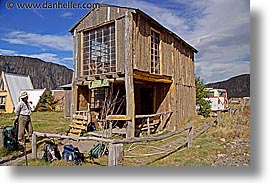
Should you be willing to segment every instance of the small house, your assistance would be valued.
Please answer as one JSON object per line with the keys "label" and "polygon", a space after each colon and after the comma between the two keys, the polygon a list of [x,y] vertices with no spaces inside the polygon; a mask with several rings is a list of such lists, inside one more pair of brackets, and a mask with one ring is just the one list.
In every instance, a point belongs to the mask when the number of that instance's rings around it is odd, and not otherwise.
{"label": "small house", "polygon": [[0,81],[0,112],[3,113],[12,113],[19,102],[20,100],[20,93],[23,91],[27,91],[29,96],[28,100],[33,111],[35,111],[41,95],[45,92],[46,89],[34,89],[31,80],[29,76],[1,72]]}
{"label": "small house", "polygon": [[[119,121],[115,124],[123,123],[120,125],[127,128],[127,137],[131,137],[135,136],[142,126],[150,123],[154,124],[156,117],[160,117],[159,122],[156,128],[174,130],[181,128],[185,125],[185,121],[195,115],[195,94],[194,55],[198,51],[175,33],[165,27],[144,12],[138,9],[102,4],[94,4],[93,8],[78,21],[70,30],[73,38],[74,73],[72,86],[73,94],[73,113],[85,110],[90,112],[92,120],[98,120],[101,115],[106,120],[115,119]],[[151,129],[147,126],[148,131]],[[105,115],[101,114],[105,111]]]}

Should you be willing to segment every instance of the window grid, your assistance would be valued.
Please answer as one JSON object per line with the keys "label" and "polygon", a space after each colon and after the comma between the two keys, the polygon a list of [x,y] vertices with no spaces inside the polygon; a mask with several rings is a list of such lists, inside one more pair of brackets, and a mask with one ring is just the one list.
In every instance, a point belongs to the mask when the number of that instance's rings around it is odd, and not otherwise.
{"label": "window grid", "polygon": [[115,27],[114,22],[113,24],[107,25],[103,27],[91,30],[91,31],[84,32],[83,53],[83,75],[87,76],[92,75],[106,73],[111,73],[116,72],[116,57],[115,34]]}
{"label": "window grid", "polygon": [[160,42],[160,34],[152,30],[151,31],[151,73],[158,74],[160,74],[160,52],[159,48]]}
{"label": "window grid", "polygon": [[93,89],[91,93],[91,108],[99,108],[103,107],[104,101],[106,97],[108,92],[108,88],[96,88],[98,89]]}
{"label": "window grid", "polygon": [[6,108],[6,96],[0,96],[0,110],[5,110]]}

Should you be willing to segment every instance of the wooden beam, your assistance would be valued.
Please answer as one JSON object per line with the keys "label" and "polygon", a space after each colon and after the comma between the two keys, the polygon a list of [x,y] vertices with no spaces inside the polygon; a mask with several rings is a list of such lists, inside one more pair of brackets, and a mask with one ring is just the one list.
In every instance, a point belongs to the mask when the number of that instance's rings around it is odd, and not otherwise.
{"label": "wooden beam", "polygon": [[4,146],[4,128],[2,127],[0,127],[0,148],[1,150]]}
{"label": "wooden beam", "polygon": [[131,120],[128,121],[127,129],[126,138],[130,138],[134,137],[135,133],[135,109],[134,92],[133,71],[132,47],[132,19],[130,11],[126,11],[125,18],[125,70],[125,81],[126,101],[126,115],[131,117]]}
{"label": "wooden beam", "polygon": [[96,137],[87,137],[71,136],[61,135],[57,134],[43,133],[38,132],[34,132],[32,133],[38,137],[51,138],[67,139],[83,140],[92,140],[100,142],[112,143],[113,140],[109,139],[100,138]]}
{"label": "wooden beam", "polygon": [[220,125],[221,123],[221,111],[219,109],[217,112],[217,125]]}
{"label": "wooden beam", "polygon": [[36,160],[37,156],[37,138],[35,133],[33,133],[32,136],[32,152],[33,158],[35,158]]}
{"label": "wooden beam", "polygon": [[161,140],[165,138],[167,138],[178,134],[191,128],[192,128],[192,125],[188,125],[188,126],[177,131],[172,132],[161,136],[153,137],[136,138],[136,137],[128,139],[122,139],[124,140],[116,139],[112,140],[112,142],[110,142],[114,144],[123,143],[132,143],[137,142],[154,141]]}
{"label": "wooden beam", "polygon": [[[76,129],[80,129],[81,130],[79,131],[84,130],[87,128],[85,126],[74,124],[72,124],[68,125],[72,128]],[[71,131],[70,130],[70,132],[71,132]]]}
{"label": "wooden beam", "polygon": [[117,120],[126,121],[130,121],[131,120],[131,116],[123,115],[108,115],[107,117],[106,115],[106,120]]}
{"label": "wooden beam", "polygon": [[122,166],[123,159],[124,155],[123,144],[111,144],[109,145],[108,166]]}
{"label": "wooden beam", "polygon": [[188,136],[188,140],[187,147],[191,147],[192,145],[193,137],[193,133],[194,129],[193,131],[193,125],[189,130]]}
{"label": "wooden beam", "polygon": [[88,120],[88,117],[86,116],[79,115],[73,114],[73,119],[86,120]]}
{"label": "wooden beam", "polygon": [[171,78],[172,77],[167,76],[152,74],[145,72],[140,71],[138,70],[134,70],[134,79],[142,80],[145,81],[154,82],[165,83],[169,84],[173,82]]}

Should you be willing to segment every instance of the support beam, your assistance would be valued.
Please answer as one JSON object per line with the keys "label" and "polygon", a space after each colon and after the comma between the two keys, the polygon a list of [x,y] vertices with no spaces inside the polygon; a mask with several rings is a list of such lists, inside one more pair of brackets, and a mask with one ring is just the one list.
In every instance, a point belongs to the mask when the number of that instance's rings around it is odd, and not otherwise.
{"label": "support beam", "polygon": [[150,118],[148,116],[147,121],[147,134],[149,137],[150,133]]}
{"label": "support beam", "polygon": [[125,20],[125,80],[126,100],[126,115],[131,117],[131,120],[128,121],[126,136],[126,138],[130,138],[134,137],[135,133],[135,110],[134,91],[133,72],[133,68],[132,49],[132,25],[131,21],[132,19],[130,11],[126,11]]}
{"label": "support beam", "polygon": [[123,150],[123,144],[121,143],[119,144],[109,144],[108,166],[122,166],[123,158],[124,157]]}
{"label": "support beam", "polygon": [[32,136],[32,155],[35,160],[37,157],[37,137],[35,133],[33,133]]}
{"label": "support beam", "polygon": [[188,138],[187,147],[191,147],[192,146],[193,134],[193,126],[191,126],[190,130],[189,128]]}
{"label": "support beam", "polygon": [[219,111],[221,110],[217,111],[217,125],[220,125],[222,123],[221,116],[221,111]]}
{"label": "support beam", "polygon": [[2,127],[0,127],[0,148],[1,150],[4,146],[4,128]]}

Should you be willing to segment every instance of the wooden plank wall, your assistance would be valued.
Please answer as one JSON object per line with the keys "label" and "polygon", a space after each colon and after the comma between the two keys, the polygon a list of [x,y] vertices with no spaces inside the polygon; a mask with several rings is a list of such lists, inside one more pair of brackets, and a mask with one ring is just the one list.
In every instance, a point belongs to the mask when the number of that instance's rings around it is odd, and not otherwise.
{"label": "wooden plank wall", "polygon": [[[164,29],[158,29],[161,33],[161,61],[162,74],[165,75],[172,76],[173,82],[171,85],[156,84],[157,88],[156,92],[157,96],[156,102],[157,112],[169,111],[170,110],[174,111],[171,122],[170,127],[171,130],[178,129],[184,125],[184,120],[194,116],[195,112],[195,87],[194,70],[193,51],[171,33]],[[151,51],[150,46],[150,35],[151,25],[149,20],[139,14],[134,16],[134,23],[135,27],[133,45],[135,54],[134,63],[134,68],[144,71],[150,72]],[[154,26],[155,30],[156,26]]]}
{"label": "wooden plank wall", "polygon": [[125,19],[123,18],[121,19],[116,20],[116,39],[117,37],[116,45],[117,55],[116,53],[117,63],[117,72],[119,72],[124,73],[125,61]]}
{"label": "wooden plank wall", "polygon": [[151,46],[150,41],[151,37],[150,39],[151,30],[149,22],[145,18],[138,14],[135,16],[134,17],[134,27],[135,25],[134,32],[133,48],[135,50],[134,69],[138,69],[140,70],[149,72],[150,70],[151,51],[150,46]]}

